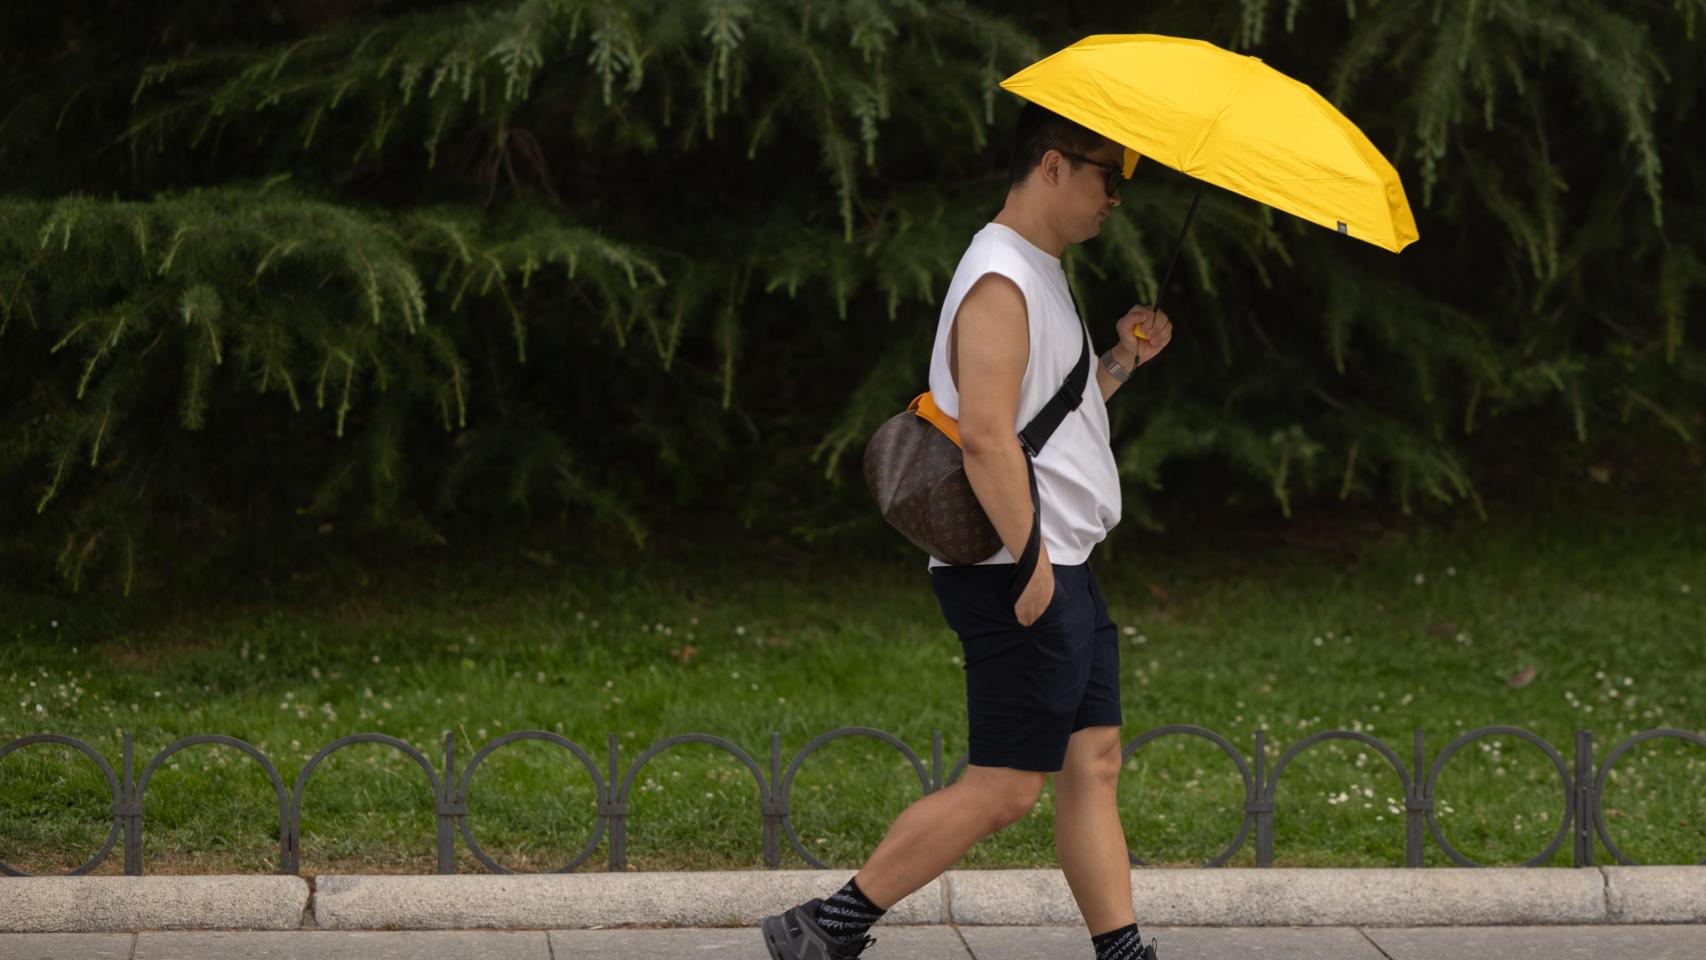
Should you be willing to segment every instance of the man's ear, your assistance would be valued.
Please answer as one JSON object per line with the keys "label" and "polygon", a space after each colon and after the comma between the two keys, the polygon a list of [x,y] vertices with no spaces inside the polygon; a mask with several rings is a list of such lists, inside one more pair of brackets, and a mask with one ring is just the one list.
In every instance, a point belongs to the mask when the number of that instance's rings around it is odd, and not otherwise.
{"label": "man's ear", "polygon": [[1039,170],[1046,180],[1052,183],[1058,183],[1060,167],[1065,158],[1056,150],[1050,147],[1042,156],[1039,162]]}

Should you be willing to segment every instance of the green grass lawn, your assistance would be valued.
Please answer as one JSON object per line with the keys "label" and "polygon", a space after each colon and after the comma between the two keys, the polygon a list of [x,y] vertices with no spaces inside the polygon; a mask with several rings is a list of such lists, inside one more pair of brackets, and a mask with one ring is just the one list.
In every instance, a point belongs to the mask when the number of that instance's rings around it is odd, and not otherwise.
{"label": "green grass lawn", "polygon": [[[931,731],[942,731],[949,762],[964,750],[963,684],[956,640],[941,622],[919,557],[882,532],[859,544],[752,543],[732,534],[686,537],[645,552],[555,543],[537,531],[425,556],[324,552],[273,583],[208,587],[192,600],[126,600],[100,593],[0,592],[0,741],[43,731],[83,737],[118,765],[121,731],[136,737],[138,766],[177,737],[201,732],[234,734],[264,749],[289,785],[314,749],[350,732],[388,732],[440,758],[444,731],[457,733],[460,765],[482,744],[513,730],[552,730],[580,743],[602,766],[607,735],[617,735],[625,768],[654,739],[698,731],[732,738],[766,764],[771,731],[780,732],[785,760],[816,734],[849,724],[889,730],[929,761]],[[1249,758],[1256,729],[1266,729],[1269,762],[1306,734],[1333,729],[1364,730],[1408,760],[1413,729],[1426,731],[1428,762],[1459,732],[1492,723],[1524,726],[1570,755],[1574,730],[1593,730],[1599,755],[1632,732],[1658,727],[1706,730],[1706,506],[1697,485],[1681,495],[1584,497],[1493,507],[1489,521],[1246,520],[1244,533],[1177,525],[1165,536],[1128,532],[1097,555],[1098,576],[1121,628],[1127,738],[1162,724],[1196,723],[1224,734]],[[432,801],[420,770],[384,746],[360,745],[334,755],[315,774],[305,796],[301,872],[431,872],[434,864]],[[197,747],[176,755],[147,788],[145,872],[263,872],[276,868],[276,804],[259,767],[228,748]],[[758,790],[744,768],[707,745],[664,752],[640,773],[630,809],[629,856],[636,869],[760,867]],[[1279,781],[1275,855],[1280,866],[1401,866],[1404,830],[1398,777],[1366,746],[1334,740],[1302,754]],[[1232,840],[1242,816],[1242,782],[1220,749],[1193,737],[1164,737],[1133,756],[1120,789],[1132,849],[1152,864],[1202,863]],[[579,851],[595,824],[590,777],[564,750],[526,742],[491,755],[472,782],[473,825],[484,848],[514,870],[553,870]],[[1538,749],[1506,735],[1470,744],[1443,772],[1437,790],[1442,828],[1463,853],[1491,864],[1516,864],[1541,851],[1560,825],[1562,786]],[[98,849],[111,822],[104,782],[89,761],[59,746],[31,746],[0,760],[0,858],[26,871],[68,871]],[[920,787],[901,755],[869,739],[833,742],[802,767],[792,797],[801,842],[832,865],[855,867]],[[1666,740],[1626,754],[1606,788],[1610,827],[1626,853],[1646,863],[1686,863],[1706,858],[1706,749]],[[1032,816],[974,848],[968,866],[1034,866],[1054,863],[1048,794]],[[1230,863],[1253,864],[1253,838]],[[1430,838],[1427,863],[1449,862]],[[96,872],[121,870],[116,851]],[[463,870],[479,866],[458,842]],[[1551,863],[1569,865],[1568,841]]]}

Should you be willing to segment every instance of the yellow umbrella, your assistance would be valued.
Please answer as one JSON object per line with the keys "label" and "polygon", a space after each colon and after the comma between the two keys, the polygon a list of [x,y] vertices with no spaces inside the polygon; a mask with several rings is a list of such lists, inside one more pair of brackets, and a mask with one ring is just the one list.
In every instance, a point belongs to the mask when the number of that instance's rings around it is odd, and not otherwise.
{"label": "yellow umbrella", "polygon": [[[1360,130],[1314,90],[1249,56],[1239,55],[1203,41],[1158,35],[1092,35],[1006,78],[1001,87],[1103,135],[1125,147],[1125,176],[1130,177],[1139,156],[1149,156],[1176,170],[1347,235],[1396,252],[1419,237],[1398,173]],[[1193,201],[1186,228],[1197,204]]]}

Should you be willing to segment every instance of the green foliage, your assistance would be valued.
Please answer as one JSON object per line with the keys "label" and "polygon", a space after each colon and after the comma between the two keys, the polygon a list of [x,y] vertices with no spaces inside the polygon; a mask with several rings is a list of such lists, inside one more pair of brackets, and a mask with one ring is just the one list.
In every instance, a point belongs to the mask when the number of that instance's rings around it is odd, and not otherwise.
{"label": "green foliage", "polygon": [[[0,109],[0,159],[14,175],[0,201],[0,407],[11,426],[0,446],[1,518],[77,581],[97,567],[130,585],[150,544],[186,539],[215,553],[288,525],[347,519],[436,541],[451,512],[585,510],[639,541],[679,511],[726,511],[767,532],[832,530],[870,514],[855,475],[862,438],[921,388],[936,305],[967,239],[1001,204],[1006,130],[1018,104],[996,81],[1083,33],[1141,31],[1200,36],[1249,51],[1328,94],[1392,158],[1411,187],[1423,240],[1398,257],[1359,247],[1229,194],[1206,195],[1166,303],[1179,328],[1173,348],[1120,395],[1111,410],[1133,523],[1157,527],[1172,467],[1212,459],[1231,465],[1227,491],[1257,490],[1285,513],[1311,495],[1478,505],[1469,436],[1550,430],[1559,445],[1634,428],[1692,448],[1705,415],[1706,367],[1698,329],[1702,164],[1689,148],[1700,84],[1698,21],[1706,0],[1620,4],[1526,0],[1162,3],[1136,19],[1123,5],[791,0],[491,0],[479,3],[282,4],[271,17],[199,0],[139,12],[115,2],[70,12],[29,9],[0,43],[0,78],[17,98]],[[1134,301],[1150,301],[1194,183],[1146,166],[1101,237],[1065,260],[1098,339]]]}

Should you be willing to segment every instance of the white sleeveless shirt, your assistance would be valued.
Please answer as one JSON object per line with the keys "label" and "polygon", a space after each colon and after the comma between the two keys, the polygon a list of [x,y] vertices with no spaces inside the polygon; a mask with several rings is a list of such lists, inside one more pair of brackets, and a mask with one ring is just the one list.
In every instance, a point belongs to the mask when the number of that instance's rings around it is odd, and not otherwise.
{"label": "white sleeveless shirt", "polygon": [[[948,363],[948,338],[964,296],[986,274],[997,273],[1010,279],[1024,295],[1029,327],[1029,356],[1022,380],[1014,433],[1024,428],[1058,390],[1072,366],[1081,360],[1083,328],[1059,259],[1038,248],[1009,227],[991,221],[977,233],[959,263],[943,302],[930,367],[929,386],[936,404],[947,416],[960,419],[960,398]],[[1034,461],[1042,510],[1042,535],[1051,563],[1069,565],[1083,563],[1121,518],[1121,491],[1112,449],[1106,408],[1095,373],[1093,352],[1083,401],[1064,418]],[[1012,563],[1016,560],[1004,546],[981,564]],[[946,565],[932,557],[930,567]]]}

